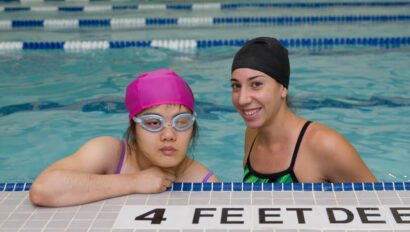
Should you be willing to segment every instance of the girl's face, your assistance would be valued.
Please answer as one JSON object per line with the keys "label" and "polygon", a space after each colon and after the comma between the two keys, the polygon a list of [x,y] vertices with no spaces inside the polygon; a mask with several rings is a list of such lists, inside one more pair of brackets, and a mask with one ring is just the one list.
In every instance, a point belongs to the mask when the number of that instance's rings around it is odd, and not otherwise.
{"label": "girl's face", "polygon": [[[179,166],[185,158],[193,131],[193,126],[192,126],[185,130],[179,131],[172,127],[172,119],[176,116],[185,113],[191,114],[191,111],[186,107],[181,105],[163,104],[146,109],[137,115],[139,118],[145,115],[152,114],[162,116],[165,122],[164,127],[162,130],[155,132],[150,131],[144,128],[139,124],[137,123],[135,128],[137,141],[138,151],[142,156],[149,166],[153,165],[158,167],[169,168]],[[154,119],[152,120],[148,119],[145,124],[151,128],[157,128],[158,120]],[[185,118],[175,121],[183,125],[187,122]]]}
{"label": "girl's face", "polygon": [[259,71],[247,68],[239,68],[234,71],[231,78],[232,94],[232,102],[238,112],[243,118],[248,128],[258,128],[263,126],[274,120],[275,117],[280,108],[281,104],[286,104],[287,89],[283,85],[279,84],[276,80],[264,73]]}

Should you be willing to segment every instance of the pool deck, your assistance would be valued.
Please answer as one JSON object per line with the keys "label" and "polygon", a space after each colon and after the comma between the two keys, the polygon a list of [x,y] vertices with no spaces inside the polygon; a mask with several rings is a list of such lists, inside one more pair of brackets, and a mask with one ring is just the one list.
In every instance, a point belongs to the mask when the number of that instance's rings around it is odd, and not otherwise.
{"label": "pool deck", "polygon": [[31,204],[28,198],[28,191],[30,184],[0,184],[0,230],[9,232],[18,231],[113,231],[117,232],[136,231],[261,231],[410,231],[410,182],[397,182],[393,183],[298,184],[254,184],[232,183],[175,183],[169,191],[157,194],[134,194],[96,202],[79,206],[56,208],[37,207]]}

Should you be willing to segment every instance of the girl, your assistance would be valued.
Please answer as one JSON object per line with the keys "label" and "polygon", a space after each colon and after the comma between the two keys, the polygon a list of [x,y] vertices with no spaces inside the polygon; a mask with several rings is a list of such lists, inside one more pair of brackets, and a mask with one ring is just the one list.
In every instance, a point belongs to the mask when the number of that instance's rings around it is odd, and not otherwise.
{"label": "girl", "polygon": [[267,37],[251,39],[238,51],[234,58],[231,71],[232,101],[235,107],[244,120],[247,127],[245,137],[245,155],[243,161],[244,170],[245,170],[243,182],[278,182],[282,183],[299,182],[373,182],[377,181],[360,157],[354,147],[338,132],[317,122],[311,122],[294,114],[288,107],[287,99],[290,69],[287,50],[276,39]]}
{"label": "girl", "polygon": [[82,204],[99,200],[135,193],[155,193],[164,191],[175,182],[218,182],[218,178],[203,165],[186,156],[189,144],[193,145],[197,131],[196,116],[194,109],[194,99],[191,90],[184,80],[171,70],[158,70],[142,74],[127,87],[125,99],[125,105],[129,113],[129,127],[127,131],[127,139],[123,141],[112,137],[98,137],[87,142],[75,153],[53,164],[41,173],[33,183],[30,189],[30,199],[33,204],[46,206],[65,206]]}

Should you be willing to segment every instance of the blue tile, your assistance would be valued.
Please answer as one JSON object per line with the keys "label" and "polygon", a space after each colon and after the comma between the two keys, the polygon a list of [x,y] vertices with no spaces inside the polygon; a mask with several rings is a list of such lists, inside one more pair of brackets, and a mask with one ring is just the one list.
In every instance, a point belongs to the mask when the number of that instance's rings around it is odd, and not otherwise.
{"label": "blue tile", "polygon": [[362,191],[363,189],[363,183],[354,183],[354,190],[357,191]]}
{"label": "blue tile", "polygon": [[343,187],[342,183],[333,183],[333,190],[336,191],[343,191]]}
{"label": "blue tile", "polygon": [[0,183],[0,191],[3,191],[5,186],[5,183]]}
{"label": "blue tile", "polygon": [[252,191],[252,183],[243,183],[243,191]]}
{"label": "blue tile", "polygon": [[272,191],[273,187],[273,183],[263,183],[263,190],[266,191]]}
{"label": "blue tile", "polygon": [[171,191],[172,189],[172,187],[168,187],[167,186],[166,191]]}
{"label": "blue tile", "polygon": [[405,182],[404,185],[405,183],[405,188],[406,190],[410,190],[410,182]]}
{"label": "blue tile", "polygon": [[302,191],[303,189],[303,185],[300,183],[293,183],[293,190],[296,191]]}
{"label": "blue tile", "polygon": [[223,191],[232,191],[232,183],[230,182],[224,182],[223,185]]}
{"label": "blue tile", "polygon": [[306,191],[312,191],[313,189],[313,184],[311,183],[304,183],[303,186],[303,190]]}
{"label": "blue tile", "polygon": [[384,190],[383,185],[384,184],[380,182],[376,182],[375,184],[374,182],[374,189],[378,191],[380,191]]}
{"label": "blue tile", "polygon": [[353,184],[351,183],[343,183],[343,190],[346,191],[352,191],[353,189]]}
{"label": "blue tile", "polygon": [[183,188],[182,186],[183,191],[191,191],[192,189],[192,183],[183,183]]}
{"label": "blue tile", "polygon": [[233,183],[233,190],[236,191],[242,191],[242,183]]}
{"label": "blue tile", "polygon": [[389,182],[385,182],[383,183],[384,185],[384,189],[387,190],[394,190],[393,185],[393,183]]}
{"label": "blue tile", "polygon": [[364,189],[368,191],[373,191],[374,190],[373,183],[364,183]]}
{"label": "blue tile", "polygon": [[6,186],[5,191],[13,191],[14,190],[15,184],[13,183],[7,183]]}
{"label": "blue tile", "polygon": [[313,186],[314,191],[322,191],[322,183],[314,183]]}
{"label": "blue tile", "polygon": [[24,183],[17,183],[15,187],[15,190],[13,191],[23,191],[24,189]]}
{"label": "blue tile", "polygon": [[324,191],[332,191],[333,190],[332,185],[331,183],[323,183],[323,187]]}
{"label": "blue tile", "polygon": [[290,183],[284,183],[283,186],[283,190],[286,191],[291,191],[292,189],[292,184]]}
{"label": "blue tile", "polygon": [[202,183],[193,183],[193,191],[201,191],[202,189]]}
{"label": "blue tile", "polygon": [[253,183],[253,191],[262,191],[262,183]]}
{"label": "blue tile", "polygon": [[399,191],[404,190],[404,186],[403,182],[394,182],[394,187],[396,191]]}
{"label": "blue tile", "polygon": [[283,184],[281,183],[273,183],[273,190],[276,191],[282,191],[283,189]]}
{"label": "blue tile", "polygon": [[203,183],[203,191],[212,191],[212,183]]}
{"label": "blue tile", "polygon": [[182,189],[182,183],[174,183],[172,187],[172,190],[175,191],[181,191]]}
{"label": "blue tile", "polygon": [[31,187],[32,183],[26,183],[24,190],[25,191],[29,191],[30,187]]}
{"label": "blue tile", "polygon": [[222,183],[214,183],[216,182],[212,183],[213,187],[213,189],[211,190],[216,191],[221,191],[222,189]]}

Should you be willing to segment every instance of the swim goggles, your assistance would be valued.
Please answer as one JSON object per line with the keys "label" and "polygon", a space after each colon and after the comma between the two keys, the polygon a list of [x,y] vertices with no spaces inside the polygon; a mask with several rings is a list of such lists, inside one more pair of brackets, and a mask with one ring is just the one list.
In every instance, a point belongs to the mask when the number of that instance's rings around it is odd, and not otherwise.
{"label": "swim goggles", "polygon": [[[133,118],[134,122],[139,123],[140,126],[147,130],[151,132],[158,132],[162,130],[165,126],[165,120],[163,116],[156,114],[147,114],[138,118],[138,117],[134,116]],[[172,126],[175,130],[180,131],[184,131],[188,129],[194,124],[196,117],[197,116],[195,112],[193,114],[187,113],[182,113],[177,115],[172,118]]]}

